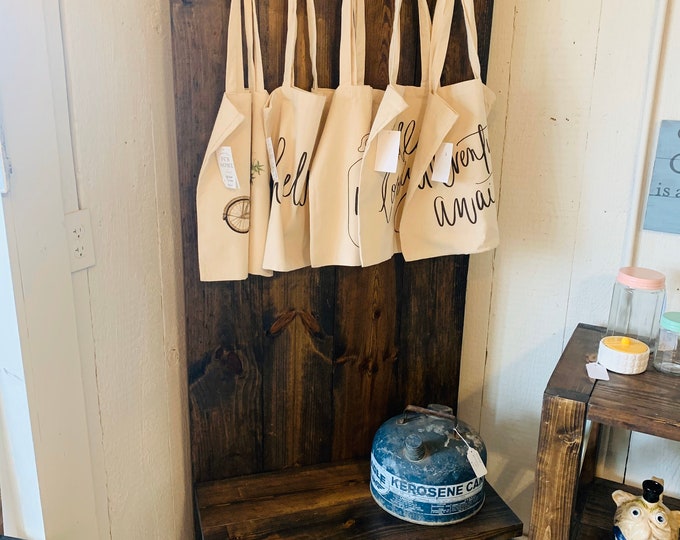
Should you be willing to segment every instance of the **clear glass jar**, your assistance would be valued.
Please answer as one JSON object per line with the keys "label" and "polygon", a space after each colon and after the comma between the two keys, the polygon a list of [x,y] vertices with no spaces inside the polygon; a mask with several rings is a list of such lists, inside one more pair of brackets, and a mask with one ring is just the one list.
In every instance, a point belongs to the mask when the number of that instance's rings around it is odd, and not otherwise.
{"label": "clear glass jar", "polygon": [[633,337],[647,344],[650,349],[650,355],[655,355],[659,329],[659,321],[664,309],[666,295],[665,288],[665,276],[661,273],[650,269],[638,267],[625,267],[620,269],[614,285],[606,335],[616,335]]}
{"label": "clear glass jar", "polygon": [[656,370],[667,374],[680,375],[680,312],[667,312],[661,317],[659,334],[658,347],[653,361],[653,365]]}

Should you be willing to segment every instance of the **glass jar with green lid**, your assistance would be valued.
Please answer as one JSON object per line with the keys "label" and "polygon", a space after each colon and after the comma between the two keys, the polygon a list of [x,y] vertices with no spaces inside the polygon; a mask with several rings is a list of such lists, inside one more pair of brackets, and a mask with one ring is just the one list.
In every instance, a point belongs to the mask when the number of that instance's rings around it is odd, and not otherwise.
{"label": "glass jar with green lid", "polygon": [[653,362],[654,369],[667,374],[680,375],[680,312],[665,312],[660,319],[658,346]]}

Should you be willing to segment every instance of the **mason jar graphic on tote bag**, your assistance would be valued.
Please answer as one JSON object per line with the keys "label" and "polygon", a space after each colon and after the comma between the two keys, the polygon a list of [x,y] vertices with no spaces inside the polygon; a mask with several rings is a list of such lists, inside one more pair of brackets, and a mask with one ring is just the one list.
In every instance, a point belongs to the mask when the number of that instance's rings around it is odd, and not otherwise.
{"label": "mason jar graphic on tote bag", "polygon": [[[233,1],[230,8],[228,28],[225,89],[199,174],[196,198],[199,269],[201,281],[239,280],[245,279],[249,273],[271,274],[261,269],[261,264],[249,264],[253,240],[250,235],[253,224],[251,183],[252,175],[251,136],[263,132],[261,127],[252,128],[253,99],[262,99],[263,85],[253,76],[259,71],[252,66],[254,52],[259,53],[259,42],[256,47],[253,40],[260,38],[252,26],[257,23],[253,8],[253,0],[245,0],[246,55],[249,63],[249,86],[256,85],[254,90],[247,89],[244,84],[241,1]],[[257,198],[258,216],[269,216],[268,176],[265,184],[267,193]],[[258,223],[262,230],[261,217]]]}
{"label": "mason jar graphic on tote bag", "polygon": [[358,195],[361,167],[370,128],[383,92],[364,84],[365,62],[365,6],[363,0],[343,0],[341,14],[340,69],[339,85],[334,93],[310,170],[309,187],[310,221],[310,257],[312,267],[332,265],[357,266],[361,264],[359,248],[358,217]]}
{"label": "mason jar graphic on tote bag", "polygon": [[318,89],[316,73],[316,32],[313,0],[306,0],[310,39],[310,56],[312,61],[313,81],[312,91],[307,91],[294,86],[294,58],[297,33],[296,0],[288,0],[287,32],[283,81],[282,85],[273,91],[264,110],[264,116],[272,181],[272,200],[263,263],[265,268],[276,271],[290,271],[310,265],[308,183],[308,173],[322,123],[327,97],[331,91]]}
{"label": "mason jar graphic on tote bag", "polygon": [[462,0],[469,56],[474,78],[469,80],[441,87],[439,83],[446,54],[455,4],[455,0],[438,0],[433,21],[431,59],[431,91],[425,113],[423,130],[413,168],[413,173],[400,223],[402,254],[407,261],[444,255],[475,253],[495,248],[499,241],[496,198],[489,145],[487,115],[496,96],[481,81],[473,0]]}
{"label": "mason jar graphic on tote bag", "polygon": [[407,187],[422,125],[422,117],[428,93],[430,32],[431,22],[426,0],[418,0],[419,35],[421,58],[421,77],[420,86],[408,86],[396,84],[401,52],[400,16],[402,0],[395,0],[388,64],[389,81],[370,131],[361,168],[360,188],[358,196],[360,253],[362,266],[377,264],[388,259],[401,250],[398,226],[402,203],[407,193]]}

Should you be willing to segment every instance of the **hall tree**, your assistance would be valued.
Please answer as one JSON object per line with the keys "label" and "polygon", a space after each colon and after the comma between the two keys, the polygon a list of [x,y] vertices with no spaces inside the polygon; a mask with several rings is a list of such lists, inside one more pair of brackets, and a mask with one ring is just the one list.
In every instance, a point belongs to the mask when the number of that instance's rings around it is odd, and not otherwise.
{"label": "hall tree", "polygon": [[[194,2],[172,1],[172,18],[179,172],[181,197],[192,464],[195,482],[291,467],[367,456],[376,427],[409,404],[445,403],[456,409],[468,260],[465,255],[405,263],[400,255],[374,267],[328,267],[275,274],[273,278],[250,276],[246,281],[205,283],[199,281],[196,242],[195,196],[197,176],[224,87],[226,33],[229,2],[217,1]],[[286,1],[274,0],[257,2],[266,88],[270,91],[281,84],[286,23]],[[382,89],[387,85],[387,62],[393,1],[366,1],[367,44],[366,83]],[[340,1],[316,0],[318,38],[317,61],[320,87],[335,87],[338,83]],[[413,84],[420,79],[416,1],[405,1],[402,10],[402,52],[399,83]],[[471,78],[461,7],[458,3],[443,80],[448,83]],[[311,83],[304,1],[298,3],[297,85],[308,89]],[[493,5],[491,1],[476,1],[476,10],[482,65],[486,68]]]}

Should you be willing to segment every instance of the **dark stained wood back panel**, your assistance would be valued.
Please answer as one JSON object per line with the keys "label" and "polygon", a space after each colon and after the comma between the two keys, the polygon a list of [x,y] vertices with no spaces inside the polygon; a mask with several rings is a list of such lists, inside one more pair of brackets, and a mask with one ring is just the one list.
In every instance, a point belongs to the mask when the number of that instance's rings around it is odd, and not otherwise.
{"label": "dark stained wood back panel", "polygon": [[[456,406],[457,400],[468,256],[456,256],[405,264],[401,255],[374,267],[304,269],[267,278],[252,276],[242,282],[203,283],[199,280],[196,235],[195,192],[201,162],[223,92],[226,37],[229,0],[171,0],[172,29],[185,291],[191,446],[194,481],[204,481],[290,467],[367,456],[375,430],[384,420],[400,412],[405,405],[438,402]],[[387,60],[393,8],[393,0],[366,0],[367,34],[366,83],[383,89],[387,83]],[[286,16],[286,0],[259,0],[258,5],[266,88],[272,91],[282,79]],[[317,0],[319,85],[333,88],[338,82],[340,0]],[[407,85],[419,80],[416,2],[405,0],[402,13],[402,57],[399,82]],[[445,84],[471,77],[460,8],[457,4],[451,43],[443,76]],[[485,71],[491,26],[492,0],[475,0],[481,57]],[[303,88],[310,85],[304,5],[300,0],[297,81]]]}

